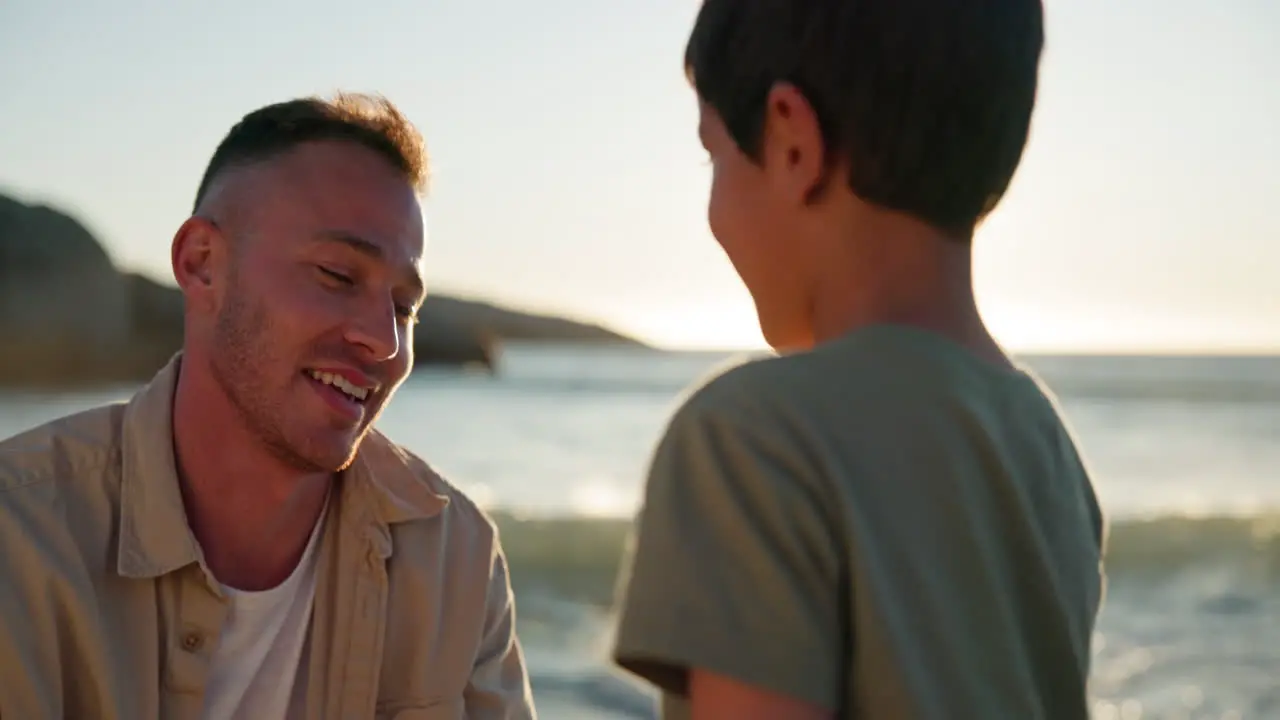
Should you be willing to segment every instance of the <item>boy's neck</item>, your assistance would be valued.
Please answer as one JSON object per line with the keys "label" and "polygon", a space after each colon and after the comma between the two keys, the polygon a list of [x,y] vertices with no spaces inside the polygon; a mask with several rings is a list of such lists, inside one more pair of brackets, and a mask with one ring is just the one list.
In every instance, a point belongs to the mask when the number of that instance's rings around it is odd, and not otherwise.
{"label": "boy's neck", "polygon": [[948,339],[985,360],[1006,366],[1012,364],[987,329],[977,306],[972,277],[972,243],[950,238],[933,229],[910,223],[887,223],[859,238],[831,245],[837,256],[822,264],[822,270],[811,292],[811,314],[815,345],[825,342],[864,327],[888,324],[918,328]]}

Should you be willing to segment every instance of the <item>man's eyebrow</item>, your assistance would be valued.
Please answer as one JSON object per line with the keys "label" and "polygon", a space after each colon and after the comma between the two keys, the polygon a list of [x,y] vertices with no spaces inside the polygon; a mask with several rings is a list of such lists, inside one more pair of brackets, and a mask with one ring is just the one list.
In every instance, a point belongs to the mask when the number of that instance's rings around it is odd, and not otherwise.
{"label": "man's eyebrow", "polygon": [[340,231],[323,231],[314,236],[318,241],[340,243],[374,259],[385,259],[385,253],[380,245],[351,233]]}
{"label": "man's eyebrow", "polygon": [[[386,254],[381,245],[349,232],[335,230],[318,233],[315,237],[316,241],[340,243],[372,259],[382,262],[387,261]],[[417,293],[421,294],[425,292],[424,282],[419,272],[416,268],[405,273],[407,279]]]}

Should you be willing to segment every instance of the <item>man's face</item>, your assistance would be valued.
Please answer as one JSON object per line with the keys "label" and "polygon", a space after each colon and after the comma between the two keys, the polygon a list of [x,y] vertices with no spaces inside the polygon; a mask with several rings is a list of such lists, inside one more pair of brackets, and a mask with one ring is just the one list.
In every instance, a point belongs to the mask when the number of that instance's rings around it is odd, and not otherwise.
{"label": "man's face", "polygon": [[380,156],[354,143],[324,142],[304,145],[268,163],[253,180],[257,184],[243,213],[224,228],[229,258],[208,352],[214,376],[249,427],[279,458],[304,471],[338,471],[349,465],[370,426],[412,367],[413,320],[424,295],[420,267],[424,243],[423,221],[416,193],[403,176]]}
{"label": "man's face", "polygon": [[741,151],[714,109],[700,101],[699,137],[709,156],[713,173],[708,210],[710,229],[752,296],[764,338],[774,349],[804,345],[809,335],[807,286],[803,229],[799,222],[802,206],[788,184],[786,161],[774,157],[776,142],[766,134],[760,162],[754,161]]}

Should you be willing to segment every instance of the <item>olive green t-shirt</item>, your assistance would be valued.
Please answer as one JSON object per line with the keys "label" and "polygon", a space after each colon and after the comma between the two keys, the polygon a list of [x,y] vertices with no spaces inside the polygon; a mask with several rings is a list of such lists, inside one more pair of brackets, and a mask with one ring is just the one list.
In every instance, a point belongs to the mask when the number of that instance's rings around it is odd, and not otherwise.
{"label": "olive green t-shirt", "polygon": [[1105,526],[1087,471],[1050,395],[1030,373],[991,365],[937,335],[901,327],[881,326],[860,330],[807,352],[752,361],[726,371],[687,394],[655,452],[624,579],[614,659],[664,691],[665,718],[685,717],[686,669],[696,667],[825,707],[841,718],[984,719],[1086,718],[1092,632],[1105,587],[1101,559]]}

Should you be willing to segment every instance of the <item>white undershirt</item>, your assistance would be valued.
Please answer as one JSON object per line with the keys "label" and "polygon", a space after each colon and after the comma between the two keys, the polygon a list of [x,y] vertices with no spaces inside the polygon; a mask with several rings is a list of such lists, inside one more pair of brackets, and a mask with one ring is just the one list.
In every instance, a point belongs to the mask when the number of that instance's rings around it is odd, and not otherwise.
{"label": "white undershirt", "polygon": [[301,718],[306,679],[306,647],[315,592],[317,547],[328,505],[327,499],[298,566],[284,582],[272,589],[255,592],[240,591],[223,585],[222,590],[230,600],[229,612],[211,661],[204,701],[203,720],[286,720],[294,717]]}

